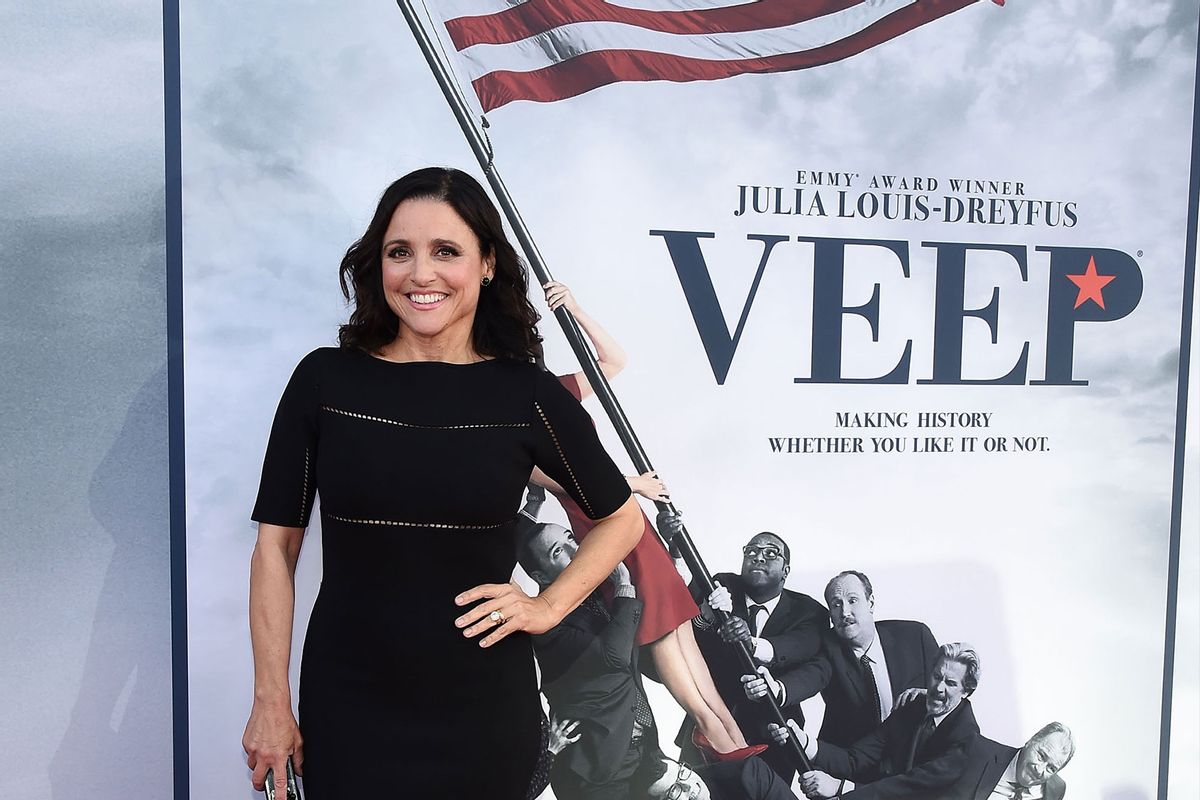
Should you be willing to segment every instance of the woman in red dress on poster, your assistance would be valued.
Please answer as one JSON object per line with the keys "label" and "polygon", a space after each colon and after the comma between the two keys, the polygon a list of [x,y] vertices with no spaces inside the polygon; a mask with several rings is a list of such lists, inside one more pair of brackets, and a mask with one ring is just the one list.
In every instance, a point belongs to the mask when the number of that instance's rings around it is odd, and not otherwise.
{"label": "woman in red dress on poster", "polygon": [[[743,734],[717,690],[694,637],[691,621],[700,611],[647,517],[643,512],[644,532],[637,546],[624,560],[645,607],[636,638],[637,645],[647,647],[662,682],[719,754],[748,747]],[[626,365],[626,354],[612,336],[582,310],[566,285],[552,281],[543,286],[551,312],[564,305],[573,315],[594,346],[601,371],[610,380]],[[576,539],[582,542],[594,524],[562,488],[536,468],[530,482],[549,490],[564,508]],[[656,473],[651,472],[626,478],[632,491],[654,501],[668,502],[668,491]],[[560,383],[580,401],[592,394],[592,388],[584,373],[559,376]],[[526,511],[535,519],[541,503],[532,495],[526,503]]]}

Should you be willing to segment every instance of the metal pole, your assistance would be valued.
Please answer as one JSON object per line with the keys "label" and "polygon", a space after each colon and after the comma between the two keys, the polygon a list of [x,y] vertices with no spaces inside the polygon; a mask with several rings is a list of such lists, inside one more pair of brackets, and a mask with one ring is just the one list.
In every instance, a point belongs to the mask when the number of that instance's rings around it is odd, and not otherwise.
{"label": "metal pole", "polygon": [[[473,112],[454,88],[454,80],[439,55],[431,35],[424,27],[410,0],[396,0],[417,42],[481,167],[540,285],[552,280],[551,274],[494,163],[490,143],[481,128],[475,124]],[[565,307],[559,307],[554,313],[588,380],[639,473],[654,471],[650,461],[593,354],[576,320]],[[717,587],[685,527],[681,526],[669,544],[678,551],[707,596]],[[756,672],[756,665],[746,643],[736,642],[734,648],[747,674]],[[802,772],[812,769],[795,737],[790,737],[788,746]],[[767,699],[775,722],[786,727],[786,721],[775,699],[768,694]],[[673,504],[654,501],[659,511],[678,514]],[[730,618],[729,613],[717,611],[721,624]]]}

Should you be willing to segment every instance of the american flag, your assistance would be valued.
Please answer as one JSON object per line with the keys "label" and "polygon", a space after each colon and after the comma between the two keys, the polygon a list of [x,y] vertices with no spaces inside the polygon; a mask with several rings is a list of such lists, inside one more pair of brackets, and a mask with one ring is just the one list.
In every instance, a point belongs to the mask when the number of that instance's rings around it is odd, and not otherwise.
{"label": "american flag", "polygon": [[565,99],[614,82],[663,80],[679,82],[719,79],[739,74],[789,71],[823,65],[853,56],[981,0],[643,0],[623,0],[618,4],[597,0],[438,0],[434,5],[485,112],[517,100],[547,102]]}

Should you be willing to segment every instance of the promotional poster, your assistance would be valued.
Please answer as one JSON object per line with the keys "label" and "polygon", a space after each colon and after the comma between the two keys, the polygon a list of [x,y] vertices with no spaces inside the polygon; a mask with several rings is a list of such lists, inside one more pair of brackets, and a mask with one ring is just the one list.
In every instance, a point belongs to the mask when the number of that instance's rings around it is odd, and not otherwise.
{"label": "promotional poster", "polygon": [[[554,279],[568,287],[594,346],[596,328],[624,354],[609,383],[710,572],[740,574],[761,531],[787,546],[786,588],[828,608],[827,583],[846,570],[869,576],[873,619],[922,622],[939,644],[962,643],[978,654],[979,676],[969,702],[982,735],[1015,748],[1053,721],[1070,728],[1075,753],[1059,775],[1074,796],[1120,800],[1160,797],[1172,540],[1179,537],[1181,343],[1190,338],[1189,215],[1198,3],[1091,0],[888,0],[737,3],[732,0],[623,0],[619,3],[450,0],[416,10]],[[276,405],[297,363],[314,348],[332,346],[349,312],[338,287],[338,265],[392,180],[424,165],[456,166],[489,184],[401,10],[390,4],[212,4],[181,8],[189,735],[192,797],[252,796],[239,744],[252,699],[253,670],[246,619],[247,568],[256,533],[250,518]],[[314,511],[299,558],[291,670],[294,693],[308,617],[322,580],[320,515]],[[653,675],[643,680],[661,752],[677,760],[683,706]],[[546,369],[562,377],[581,369],[535,284]],[[628,476],[638,474],[599,401],[583,401],[609,454]],[[823,730],[830,693],[799,700],[808,735]],[[538,518],[568,525],[568,515],[551,495]],[[519,568],[514,577],[531,594],[538,583]],[[452,552],[429,569],[454,570]]]}

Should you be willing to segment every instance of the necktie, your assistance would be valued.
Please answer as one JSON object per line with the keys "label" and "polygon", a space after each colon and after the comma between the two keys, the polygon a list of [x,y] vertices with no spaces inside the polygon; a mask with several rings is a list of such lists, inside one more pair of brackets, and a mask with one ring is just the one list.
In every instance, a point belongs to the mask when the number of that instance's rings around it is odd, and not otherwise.
{"label": "necktie", "polygon": [[757,604],[752,604],[748,607],[750,627],[752,636],[759,637],[759,611],[765,612],[767,607]]}
{"label": "necktie", "polygon": [[932,716],[927,716],[922,725],[918,730],[913,751],[914,763],[922,748],[926,742],[933,733],[936,727]]}
{"label": "necktie", "polygon": [[1024,800],[1029,794],[1029,790],[1022,786],[1014,784],[1012,792],[1012,800]]}
{"label": "necktie", "polygon": [[654,719],[651,710],[643,692],[639,687],[635,687],[634,719],[637,724],[642,730],[647,731],[654,727]]}
{"label": "necktie", "polygon": [[874,715],[876,722],[881,721],[882,717],[881,703],[877,684],[871,667],[872,661],[865,652],[859,659],[864,679],[869,687],[869,692],[873,701],[874,711]]}

